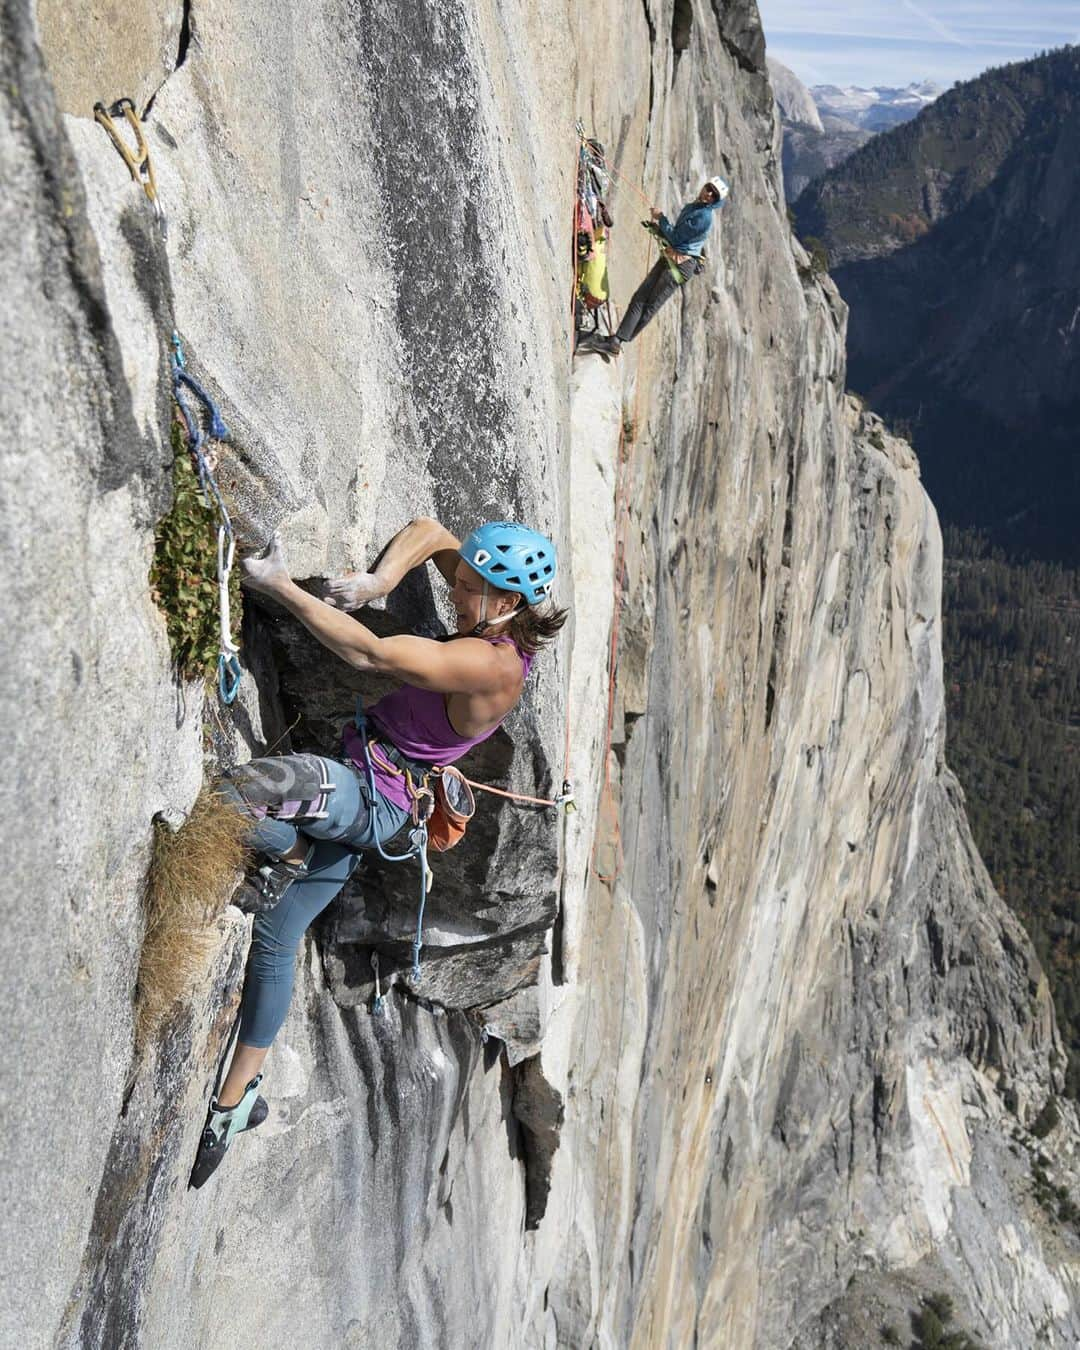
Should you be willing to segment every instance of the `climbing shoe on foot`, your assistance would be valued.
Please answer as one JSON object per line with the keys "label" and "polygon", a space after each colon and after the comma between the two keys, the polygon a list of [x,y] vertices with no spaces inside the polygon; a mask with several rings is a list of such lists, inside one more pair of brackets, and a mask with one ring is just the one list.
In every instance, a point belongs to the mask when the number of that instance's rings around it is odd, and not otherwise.
{"label": "climbing shoe on foot", "polygon": [[277,861],[264,863],[252,876],[245,879],[235,894],[232,903],[245,913],[257,914],[273,909],[280,902],[288,888],[296,880],[308,874],[307,863],[291,863]]}
{"label": "climbing shoe on foot", "polygon": [[232,1108],[221,1108],[216,1100],[212,1100],[189,1182],[189,1188],[199,1189],[218,1168],[233,1139],[239,1133],[255,1128],[264,1122],[269,1112],[268,1103],[256,1092],[262,1080],[261,1074],[250,1081],[240,1102]]}
{"label": "climbing shoe on foot", "polygon": [[594,332],[579,336],[575,350],[575,354],[580,352],[598,354],[607,362],[613,356],[619,355],[621,348],[621,341],[614,335],[603,335]]}
{"label": "climbing shoe on foot", "polygon": [[594,330],[584,332],[577,332],[575,343],[575,353],[594,352],[598,350],[597,343],[604,341],[600,334]]}

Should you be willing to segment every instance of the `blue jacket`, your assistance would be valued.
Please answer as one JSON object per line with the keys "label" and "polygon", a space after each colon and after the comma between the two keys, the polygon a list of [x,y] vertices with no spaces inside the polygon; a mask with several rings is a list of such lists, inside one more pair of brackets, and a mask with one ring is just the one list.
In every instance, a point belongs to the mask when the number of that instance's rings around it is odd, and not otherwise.
{"label": "blue jacket", "polygon": [[713,213],[723,206],[723,201],[708,204],[692,201],[683,206],[673,227],[665,214],[661,215],[658,223],[660,231],[671,247],[680,253],[700,257],[713,222]]}

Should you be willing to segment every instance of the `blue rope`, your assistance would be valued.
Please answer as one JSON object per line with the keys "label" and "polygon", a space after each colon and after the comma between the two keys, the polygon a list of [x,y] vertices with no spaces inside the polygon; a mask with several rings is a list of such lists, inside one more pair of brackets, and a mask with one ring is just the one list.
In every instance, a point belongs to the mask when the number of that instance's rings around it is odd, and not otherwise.
{"label": "blue rope", "polygon": [[223,440],[228,438],[229,432],[212,398],[199,382],[189,373],[182,362],[175,362],[174,367],[174,378],[189,389],[203,404],[210,415],[211,421],[209,435],[212,439]]}

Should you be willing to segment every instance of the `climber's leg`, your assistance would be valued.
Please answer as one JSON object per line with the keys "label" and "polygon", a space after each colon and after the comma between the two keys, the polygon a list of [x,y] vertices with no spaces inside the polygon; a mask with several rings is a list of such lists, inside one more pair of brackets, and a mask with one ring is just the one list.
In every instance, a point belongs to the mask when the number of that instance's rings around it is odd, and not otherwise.
{"label": "climber's leg", "polygon": [[250,847],[274,859],[286,858],[297,850],[299,830],[309,833],[315,824],[325,824],[331,829],[318,837],[332,838],[351,824],[358,806],[357,777],[350,767],[333,760],[311,754],[288,754],[254,759],[226,770],[218,789],[233,799],[240,810],[252,819],[253,824],[247,841]]}
{"label": "climber's leg", "polygon": [[[265,1102],[260,1112],[255,1094],[261,1077],[260,1070],[269,1047],[286,1016],[294,982],[297,953],[307,927],[338,894],[358,862],[357,850],[374,845],[376,831],[381,842],[389,842],[410,817],[406,810],[376,793],[373,800],[367,784],[352,765],[324,759],[319,770],[323,783],[332,783],[336,809],[305,820],[296,837],[305,845],[306,865],[284,890],[277,906],[255,918],[242,999],[238,1043],[218,1097],[211,1101],[190,1184],[200,1187],[218,1167],[235,1135],[265,1118]],[[269,842],[265,830],[258,838]],[[267,823],[261,820],[256,833]],[[272,820],[274,828],[284,822]]]}
{"label": "climber's leg", "polygon": [[312,840],[340,840],[353,827],[362,810],[361,778],[351,764],[310,754],[258,758],[230,769],[219,787],[254,822],[247,843],[270,860],[259,865],[234,896],[234,903],[246,912],[259,913],[277,905],[291,884],[305,875]]}
{"label": "climber's leg", "polygon": [[619,343],[632,341],[643,326],[653,315],[674,288],[667,263],[662,257],[653,266],[632,297],[623,316],[615,335]]}
{"label": "climber's leg", "polygon": [[[276,907],[255,917],[241,1006],[238,1048],[267,1049],[285,1019],[291,997],[298,949],[309,925],[336,897],[357,865],[358,853],[342,844],[321,842],[314,845],[305,875],[294,881]],[[251,1075],[248,1061],[239,1073],[233,1064],[219,1098],[229,1104]]]}
{"label": "climber's leg", "polygon": [[284,1020],[291,998],[297,953],[306,928],[338,894],[357,864],[357,850],[373,845],[376,828],[381,842],[389,842],[409,819],[407,811],[376,792],[373,807],[368,786],[352,766],[329,760],[323,762],[326,776],[338,785],[337,803],[350,802],[351,818],[343,823],[344,812],[337,810],[327,819],[305,822],[301,836],[310,850],[303,873],[294,878],[274,908],[256,915],[242,1001],[238,1047],[218,1100],[230,1106],[242,1095],[245,1085],[260,1070],[262,1058]]}

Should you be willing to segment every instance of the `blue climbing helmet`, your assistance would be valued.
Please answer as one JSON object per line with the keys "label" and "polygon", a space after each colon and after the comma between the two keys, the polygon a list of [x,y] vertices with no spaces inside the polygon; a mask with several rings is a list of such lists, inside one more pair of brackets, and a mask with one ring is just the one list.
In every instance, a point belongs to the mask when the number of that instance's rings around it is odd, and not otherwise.
{"label": "blue climbing helmet", "polygon": [[459,551],[461,557],[492,586],[521,594],[529,604],[537,604],[547,597],[556,575],[556,552],[554,544],[544,535],[523,525],[510,522],[488,522],[475,528],[461,544]]}

